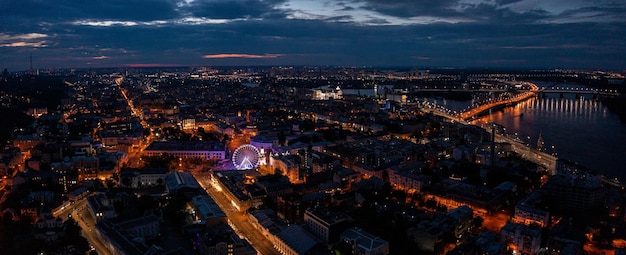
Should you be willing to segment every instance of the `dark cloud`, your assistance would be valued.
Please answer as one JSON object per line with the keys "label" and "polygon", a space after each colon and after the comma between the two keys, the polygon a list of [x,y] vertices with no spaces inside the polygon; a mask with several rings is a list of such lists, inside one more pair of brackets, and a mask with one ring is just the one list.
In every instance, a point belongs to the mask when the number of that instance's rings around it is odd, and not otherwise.
{"label": "dark cloud", "polygon": [[[161,0],[99,1],[90,5],[78,0],[40,1],[31,0],[17,1],[0,0],[0,68],[8,67],[12,70],[28,69],[28,55],[33,54],[33,63],[37,68],[58,67],[95,67],[137,65],[333,65],[537,67],[611,68],[622,69],[626,68],[626,25],[622,14],[626,12],[623,5],[603,5],[567,10],[557,14],[538,8],[517,11],[500,7],[511,1],[488,4],[482,3],[461,5],[456,1],[369,0],[353,6],[349,0],[335,6],[344,8],[309,20],[289,18],[276,5],[286,4],[282,1],[243,0],[239,1],[195,1],[188,3]],[[398,20],[403,21],[422,16],[427,16],[467,20],[459,23],[445,23],[392,25]],[[192,24],[177,22],[182,18],[194,18],[203,21]],[[288,11],[307,11],[292,3]],[[354,6],[360,6],[373,12],[362,13]],[[223,22],[211,23],[209,19],[224,19]],[[128,22],[112,25],[105,21]],[[165,22],[161,24],[151,23],[157,20]]]}
{"label": "dark cloud", "polygon": [[353,20],[353,17],[350,15],[342,15],[340,16],[334,16],[324,19],[325,21],[334,22],[349,22]]}
{"label": "dark cloud", "polygon": [[547,11],[541,10],[532,10],[522,13],[515,12],[505,8],[497,8],[496,6],[484,4],[478,4],[464,10],[464,12],[457,14],[472,20],[476,23],[491,24],[489,25],[496,26],[506,24],[530,24],[537,23],[537,21],[550,17],[550,15]]}
{"label": "dark cloud", "polygon": [[283,0],[271,0],[267,1],[255,0],[225,0],[209,1],[205,0],[203,1],[196,1],[187,6],[182,9],[189,12],[194,15],[192,16],[219,19],[251,18],[258,18],[270,16],[274,17],[283,15],[273,7],[284,2]]}
{"label": "dark cloud", "polygon": [[95,1],[73,0],[56,0],[52,1],[40,0],[1,0],[0,16],[7,17],[21,17],[27,19],[34,19],[38,21],[51,20],[57,21],[67,19],[110,19],[133,20],[145,21],[174,18],[178,15],[175,9],[175,4],[173,0],[117,0]]}
{"label": "dark cloud", "polygon": [[337,11],[351,11],[356,10],[356,8],[349,6],[342,6],[342,8]]}
{"label": "dark cloud", "polygon": [[495,1],[498,6],[506,5],[509,4],[523,1],[525,0],[497,0]]}
{"label": "dark cloud", "polygon": [[399,17],[430,16],[442,16],[457,15],[456,11],[453,9],[460,0],[440,0],[436,1],[428,0],[363,0],[365,5],[362,9],[373,11],[392,16]]}
{"label": "dark cloud", "polygon": [[626,23],[626,16],[623,15],[626,13],[626,4],[620,6],[610,5],[612,6],[592,7],[588,7],[565,11],[559,14],[549,17],[545,17],[548,19],[544,22],[567,23],[581,23],[585,22],[602,23],[611,23],[613,22]]}

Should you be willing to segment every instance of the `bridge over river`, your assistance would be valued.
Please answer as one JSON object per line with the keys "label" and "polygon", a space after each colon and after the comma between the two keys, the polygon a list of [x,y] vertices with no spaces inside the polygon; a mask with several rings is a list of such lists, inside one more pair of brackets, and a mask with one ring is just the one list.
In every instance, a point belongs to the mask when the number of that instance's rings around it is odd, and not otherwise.
{"label": "bridge over river", "polygon": [[[511,144],[512,150],[523,158],[535,163],[539,165],[544,167],[552,173],[550,174],[554,174],[556,170],[556,166],[558,158],[554,156],[549,154],[529,147],[525,143],[518,139],[512,138],[505,135],[496,133],[494,136],[495,138],[495,142],[502,142]],[[447,112],[437,108],[428,109],[432,113],[436,115],[441,116],[449,120],[457,122],[466,124],[470,124],[467,120],[462,118],[457,115],[452,115]],[[493,132],[492,128],[484,126],[479,126],[491,134]]]}
{"label": "bridge over river", "polygon": [[[616,90],[605,90],[589,88],[553,87],[541,87],[529,82],[522,82],[523,87],[530,89],[523,91],[517,90],[519,93],[512,97],[503,99],[478,106],[464,112],[457,114],[453,114],[447,109],[435,106],[429,110],[434,114],[441,116],[450,120],[462,123],[469,124],[469,121],[478,115],[483,114],[493,109],[510,106],[528,99],[532,97],[541,96],[547,93],[574,94],[577,96],[584,95],[594,95],[594,98],[599,97],[612,97],[620,95]],[[523,142],[516,138],[501,134],[496,133],[494,137],[496,142],[505,142],[511,144],[513,150],[524,158],[536,163],[542,166],[554,173],[556,169],[556,162],[558,158],[552,155],[529,147]],[[491,127],[483,127],[487,132],[492,133]],[[450,91],[440,88],[436,88],[442,91]],[[436,90],[432,87],[430,91]]]}
{"label": "bridge over river", "polygon": [[511,98],[506,99],[481,105],[459,114],[459,118],[463,120],[467,120],[492,109],[499,107],[512,105],[527,99],[535,96],[539,89],[534,83],[525,82],[522,84],[530,88],[530,90],[520,93],[515,96]]}
{"label": "bridge over river", "polygon": [[577,99],[582,95],[592,95],[596,98],[601,97],[612,97],[619,96],[618,90],[610,90],[587,88],[552,87],[546,88],[544,87],[540,88],[535,84],[528,82],[523,82],[524,87],[528,87],[531,89],[520,93],[513,97],[481,105],[466,111],[459,114],[459,117],[464,120],[468,120],[476,116],[496,108],[510,106],[538,95],[543,96],[547,93],[559,93],[561,98],[562,98],[564,94],[575,94]]}
{"label": "bridge over river", "polygon": [[[621,95],[615,90],[603,90],[592,88],[581,87],[537,86],[531,83],[526,83],[525,90],[507,90],[507,92],[512,92],[513,96],[505,98],[498,98],[496,102],[490,102],[487,104],[478,106],[457,114],[457,113],[439,105],[426,102],[421,106],[423,110],[442,117],[451,121],[466,124],[471,124],[470,120],[474,119],[477,115],[484,114],[493,109],[508,107],[533,97],[543,97],[550,93],[559,94],[562,98],[564,94],[576,95],[576,98],[593,96],[593,98],[614,97]],[[493,139],[497,142],[504,142],[510,144],[512,150],[523,158],[544,167],[552,174],[556,174],[558,158],[548,153],[531,148],[527,143],[514,136],[496,133]],[[616,179],[602,176],[601,179],[604,184],[624,190],[626,186],[625,184]],[[488,133],[492,133],[492,126],[488,125],[476,125],[481,127]],[[499,91],[494,90],[492,91],[474,91],[478,93],[483,92],[491,92],[498,93]],[[443,92],[451,90],[443,88],[437,88]],[[583,100],[580,102],[595,103],[594,101]],[[430,92],[436,89],[431,87]]]}
{"label": "bridge over river", "polygon": [[594,98],[605,97],[615,97],[620,95],[617,90],[600,89],[590,88],[582,88],[560,87],[541,87],[537,92],[539,96],[543,97],[547,94],[552,93],[556,93],[560,94],[560,97],[563,98],[564,94],[575,94],[577,99],[582,95],[593,95]]}
{"label": "bridge over river", "polygon": [[[526,82],[522,83],[528,85],[532,84],[531,89],[527,92],[532,92],[533,91],[541,95],[544,94],[555,93],[564,94],[591,95],[607,97],[611,97],[620,96],[617,90],[586,88],[558,87],[538,87],[531,83]],[[472,89],[468,88],[448,87],[443,87],[429,87],[419,88],[415,89],[415,92],[464,92],[473,93],[488,92],[499,93],[508,92],[523,91],[518,89],[513,90],[509,89],[499,88],[484,88]]]}

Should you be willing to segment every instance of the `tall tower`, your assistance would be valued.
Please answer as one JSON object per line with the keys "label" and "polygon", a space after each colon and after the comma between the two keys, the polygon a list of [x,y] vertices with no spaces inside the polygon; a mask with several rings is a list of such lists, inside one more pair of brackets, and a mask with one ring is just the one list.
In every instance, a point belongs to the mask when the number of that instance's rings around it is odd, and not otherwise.
{"label": "tall tower", "polygon": [[32,75],[33,71],[33,67],[32,58],[32,54],[31,52],[29,60],[30,62],[30,67],[29,71]]}
{"label": "tall tower", "polygon": [[542,137],[541,132],[540,132],[537,142],[537,150],[542,151],[544,151],[544,141]]}
{"label": "tall tower", "polygon": [[491,133],[491,144],[490,148],[491,158],[490,166],[493,166],[495,163],[495,126],[492,126]]}
{"label": "tall tower", "polygon": [[374,97],[377,97],[378,96],[377,91],[378,93],[378,84],[376,83],[374,83]]}

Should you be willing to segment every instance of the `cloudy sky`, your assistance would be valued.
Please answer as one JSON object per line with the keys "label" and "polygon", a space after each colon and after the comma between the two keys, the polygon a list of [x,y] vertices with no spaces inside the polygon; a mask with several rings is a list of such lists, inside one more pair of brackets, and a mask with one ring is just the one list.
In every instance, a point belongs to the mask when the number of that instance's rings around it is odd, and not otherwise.
{"label": "cloudy sky", "polygon": [[626,1],[622,0],[340,0],[328,1],[306,0],[0,0],[0,67],[15,71],[28,69],[30,54],[35,68],[199,65],[206,66],[239,65],[332,65],[355,66],[464,67],[583,68],[626,70]]}

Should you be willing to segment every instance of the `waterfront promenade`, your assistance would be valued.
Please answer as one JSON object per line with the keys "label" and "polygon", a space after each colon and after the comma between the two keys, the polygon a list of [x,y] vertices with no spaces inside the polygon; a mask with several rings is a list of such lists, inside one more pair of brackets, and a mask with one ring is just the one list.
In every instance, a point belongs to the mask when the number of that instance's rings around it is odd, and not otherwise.
{"label": "waterfront promenade", "polygon": [[[427,109],[434,114],[445,118],[451,121],[467,124],[471,124],[468,120],[477,115],[495,108],[515,104],[535,96],[539,89],[535,84],[528,82],[523,82],[523,85],[530,88],[529,90],[511,98],[494,102],[477,107],[461,113],[457,115],[452,115],[447,112],[435,107]],[[552,174],[555,174],[556,168],[557,157],[541,151],[532,148],[528,146],[520,140],[509,137],[504,134],[499,134],[493,134],[496,142],[503,142],[511,144],[512,150],[520,156],[545,168]],[[484,129],[490,134],[495,131],[490,127],[483,125],[475,125]]]}

